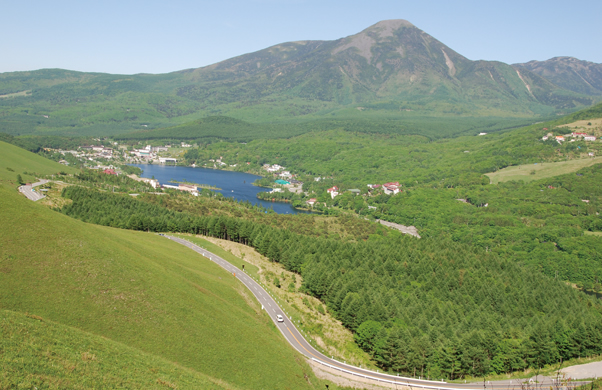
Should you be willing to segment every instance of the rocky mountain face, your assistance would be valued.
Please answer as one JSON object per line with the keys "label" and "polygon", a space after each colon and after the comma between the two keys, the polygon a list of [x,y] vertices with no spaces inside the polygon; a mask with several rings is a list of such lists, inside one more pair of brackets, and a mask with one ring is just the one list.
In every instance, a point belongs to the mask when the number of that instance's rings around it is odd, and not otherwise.
{"label": "rocky mountain face", "polygon": [[545,61],[532,61],[525,63],[512,65],[518,69],[526,69],[543,77],[560,87],[579,93],[593,96],[602,95],[602,64],[595,63],[581,60],[571,57],[555,57]]}

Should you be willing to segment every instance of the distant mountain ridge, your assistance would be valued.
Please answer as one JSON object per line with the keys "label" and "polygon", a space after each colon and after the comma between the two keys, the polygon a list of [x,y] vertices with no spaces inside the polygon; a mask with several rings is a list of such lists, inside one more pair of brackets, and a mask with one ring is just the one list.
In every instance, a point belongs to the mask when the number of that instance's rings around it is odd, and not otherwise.
{"label": "distant mountain ridge", "polygon": [[564,91],[538,75],[526,70],[517,70],[504,63],[488,61],[471,61],[405,20],[386,20],[378,23],[357,34],[334,41],[308,41],[285,43],[230,59],[207,67],[187,70],[181,72],[192,84],[178,89],[178,96],[199,100],[211,99],[216,88],[226,82],[232,90],[230,102],[242,97],[246,99],[259,99],[278,93],[303,98],[337,103],[341,105],[398,102],[408,104],[419,102],[423,105],[444,105],[449,112],[464,113],[468,110],[498,110],[533,114],[538,104],[567,110],[581,104],[588,104],[588,99]]}
{"label": "distant mountain ridge", "polygon": [[471,61],[405,20],[385,20],[354,35],[331,41],[308,41],[288,42],[226,60],[209,66],[159,75],[115,75],[66,71],[57,69],[0,74],[0,130],[12,134],[32,134],[108,135],[178,125],[210,116],[227,116],[255,123],[330,118],[396,119],[417,116],[519,117],[527,118],[573,111],[592,104],[600,99],[595,89],[562,87],[524,66],[514,66],[494,61]]}
{"label": "distant mountain ridge", "polygon": [[566,57],[555,57],[545,61],[532,61],[520,64],[514,64],[515,67],[527,69],[549,80],[560,87],[579,93],[590,95],[602,95],[602,64],[595,63],[564,56]]}

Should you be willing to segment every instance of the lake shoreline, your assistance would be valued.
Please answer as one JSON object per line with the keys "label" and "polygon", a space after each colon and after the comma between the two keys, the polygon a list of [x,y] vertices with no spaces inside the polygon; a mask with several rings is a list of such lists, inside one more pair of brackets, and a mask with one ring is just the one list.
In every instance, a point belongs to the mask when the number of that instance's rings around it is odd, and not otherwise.
{"label": "lake shoreline", "polygon": [[270,209],[279,214],[289,214],[310,213],[304,210],[299,210],[293,207],[291,203],[265,201],[257,198],[257,192],[265,192],[265,189],[251,185],[255,181],[261,179],[261,176],[243,172],[209,168],[172,165],[148,164],[130,164],[136,166],[143,170],[141,177],[145,178],[149,178],[153,177],[161,183],[177,182],[200,183],[222,189],[213,191],[221,193],[224,197],[233,198],[240,202],[248,202],[251,204],[256,204],[266,209]]}

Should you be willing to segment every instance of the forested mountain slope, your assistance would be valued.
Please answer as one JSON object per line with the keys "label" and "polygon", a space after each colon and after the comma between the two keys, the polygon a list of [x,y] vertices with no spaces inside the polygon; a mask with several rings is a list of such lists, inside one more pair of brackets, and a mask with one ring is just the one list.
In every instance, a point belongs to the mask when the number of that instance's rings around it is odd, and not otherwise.
{"label": "forested mountain slope", "polygon": [[332,41],[304,41],[284,43],[208,66],[160,75],[117,75],[78,72],[55,69],[0,74],[0,131],[13,134],[109,135],[176,125],[211,116],[221,115],[258,123],[276,121],[295,121],[325,118],[402,119],[437,116],[464,117],[530,118],[570,111],[592,104],[599,98],[560,87],[525,68],[514,68],[507,64],[491,61],[471,61],[405,20],[389,20],[380,22],[355,35]]}

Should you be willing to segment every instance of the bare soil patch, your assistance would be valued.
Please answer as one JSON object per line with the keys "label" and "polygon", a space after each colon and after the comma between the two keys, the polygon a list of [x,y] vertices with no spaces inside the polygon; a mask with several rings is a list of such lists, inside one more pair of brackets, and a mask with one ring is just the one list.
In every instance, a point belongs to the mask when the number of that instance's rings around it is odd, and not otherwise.
{"label": "bare soil patch", "polygon": [[16,93],[12,93],[8,94],[0,95],[0,98],[8,98],[22,96],[26,96],[29,94],[31,94],[31,90],[27,90],[25,91],[18,92]]}

